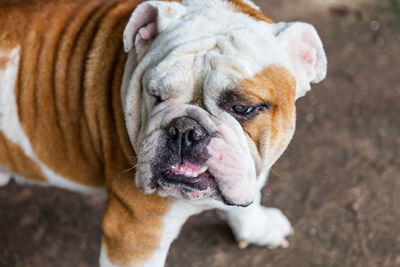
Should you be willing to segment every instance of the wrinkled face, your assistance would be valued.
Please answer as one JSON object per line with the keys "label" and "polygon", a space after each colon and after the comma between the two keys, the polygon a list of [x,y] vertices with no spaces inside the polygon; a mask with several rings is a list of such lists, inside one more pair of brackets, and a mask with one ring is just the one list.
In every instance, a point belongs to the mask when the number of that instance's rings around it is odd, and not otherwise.
{"label": "wrinkled face", "polygon": [[[257,21],[243,14],[223,9],[210,9],[204,12],[176,3],[168,3],[169,18],[167,26],[160,16],[166,12],[164,3],[160,6],[152,5],[142,8],[147,17],[139,12],[130,19],[137,29],[129,31],[132,35],[127,37],[135,40],[136,51],[130,52],[128,61],[134,68],[128,66],[125,72],[126,88],[123,94],[124,108],[129,135],[138,157],[136,180],[138,188],[146,193],[156,192],[162,196],[169,195],[190,200],[217,200],[229,205],[248,206],[254,199],[255,193],[259,188],[257,182],[266,176],[269,169],[286,148],[293,134],[295,126],[295,101],[299,88],[299,79],[295,74],[296,67],[284,39],[278,33],[282,30],[282,26]],[[302,55],[307,61],[315,60],[307,55]]]}

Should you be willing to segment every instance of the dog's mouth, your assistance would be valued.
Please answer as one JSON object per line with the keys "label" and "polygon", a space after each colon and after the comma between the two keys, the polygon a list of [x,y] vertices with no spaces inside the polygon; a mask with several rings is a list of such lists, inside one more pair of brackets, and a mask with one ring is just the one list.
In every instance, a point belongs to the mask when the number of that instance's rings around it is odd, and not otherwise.
{"label": "dog's mouth", "polygon": [[178,189],[184,195],[189,195],[190,198],[200,198],[209,197],[217,191],[217,184],[212,174],[208,170],[207,166],[203,165],[198,165],[187,162],[180,164],[174,164],[170,166],[170,168],[163,173],[157,183],[162,186],[164,190],[171,192],[172,191],[174,195],[177,193],[174,189]]}

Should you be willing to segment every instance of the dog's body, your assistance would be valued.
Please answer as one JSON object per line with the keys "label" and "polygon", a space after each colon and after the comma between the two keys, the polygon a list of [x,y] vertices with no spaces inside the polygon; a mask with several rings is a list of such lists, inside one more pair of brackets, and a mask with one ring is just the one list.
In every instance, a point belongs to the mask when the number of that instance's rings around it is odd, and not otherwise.
{"label": "dog's body", "polygon": [[[31,0],[16,5],[12,0],[3,0],[0,5],[0,166],[0,182],[4,185],[12,176],[22,181],[35,181],[90,194],[107,194],[108,202],[103,221],[104,234],[100,264],[104,266],[163,266],[171,242],[176,238],[182,224],[191,215],[213,207],[227,210],[228,222],[241,245],[249,243],[274,247],[288,245],[284,237],[292,231],[289,222],[278,210],[261,207],[259,191],[264,184],[270,167],[283,152],[292,136],[295,124],[295,100],[309,89],[309,82],[318,82],[325,77],[326,62],[320,42],[311,26],[274,24],[249,1],[208,1],[192,0],[181,3],[151,2],[140,5],[135,11],[138,1],[61,1]],[[262,44],[275,36],[284,44],[284,48],[274,43],[266,47],[272,54],[264,54]],[[297,30],[306,32],[296,39]],[[292,51],[299,41],[301,48]],[[136,187],[134,171],[136,166]],[[250,206],[245,208],[231,206]]]}

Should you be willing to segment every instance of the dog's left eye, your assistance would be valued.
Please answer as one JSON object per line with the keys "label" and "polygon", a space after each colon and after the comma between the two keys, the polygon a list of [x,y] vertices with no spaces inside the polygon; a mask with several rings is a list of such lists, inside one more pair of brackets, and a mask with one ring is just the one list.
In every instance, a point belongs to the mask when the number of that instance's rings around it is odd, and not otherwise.
{"label": "dog's left eye", "polygon": [[232,109],[236,114],[240,115],[244,116],[242,115],[247,115],[253,112],[256,109],[252,106],[246,106],[240,105],[236,105],[232,107]]}

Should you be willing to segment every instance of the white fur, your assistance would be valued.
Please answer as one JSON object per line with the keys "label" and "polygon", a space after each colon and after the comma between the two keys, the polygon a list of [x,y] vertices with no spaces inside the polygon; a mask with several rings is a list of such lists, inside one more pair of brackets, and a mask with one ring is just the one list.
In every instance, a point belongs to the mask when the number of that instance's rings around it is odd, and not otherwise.
{"label": "white fur", "polygon": [[[282,48],[275,35],[275,25],[256,21],[244,14],[234,12],[226,1],[207,1],[192,0],[182,2],[186,9],[187,21],[167,20],[164,29],[153,43],[143,58],[138,64],[132,76],[127,88],[122,88],[126,95],[121,95],[125,114],[133,114],[142,119],[139,111],[142,93],[141,79],[149,66],[162,63],[163,67],[153,71],[153,77],[164,76],[166,69],[178,74],[172,79],[165,79],[160,81],[162,86],[159,90],[165,90],[171,83],[175,85],[179,80],[188,75],[188,71],[193,69],[193,61],[184,66],[178,62],[179,57],[194,55],[202,56],[205,62],[198,64],[199,70],[193,70],[195,80],[186,86],[192,86],[196,80],[214,77],[213,70],[218,68],[219,77],[211,84],[206,96],[210,98],[216,95],[229,83],[251,77],[269,65],[273,64],[283,66],[290,70],[293,70],[289,55]],[[140,129],[140,120],[131,120],[126,121],[132,144],[137,149],[137,140]],[[154,6],[158,5],[159,1],[151,1]],[[134,36],[124,38],[130,41]],[[130,48],[130,42],[124,45]],[[142,121],[143,127],[147,121]],[[135,54],[135,50],[129,53]],[[179,95],[181,91],[174,94]]]}
{"label": "white fur", "polygon": [[279,34],[279,38],[283,46],[288,52],[291,58],[297,83],[296,94],[296,99],[305,95],[311,88],[309,83],[317,83],[325,78],[327,70],[327,61],[322,42],[321,41],[314,27],[309,24],[300,22],[290,23],[282,23],[277,24]]}
{"label": "white fur", "polygon": [[251,0],[243,0],[243,2],[254,8],[258,10],[260,10],[259,6],[258,6]]}
{"label": "white fur", "polygon": [[9,172],[4,168],[0,166],[0,187],[4,186],[8,184],[12,176],[11,176],[10,172]]}
{"label": "white fur", "polygon": [[[154,192],[146,187],[151,176],[149,166],[155,154],[157,140],[147,140],[154,132],[163,130],[162,126],[169,122],[163,114],[171,113],[175,114],[182,113],[173,110],[182,110],[181,105],[190,102],[194,94],[201,93],[208,112],[207,116],[212,118],[214,127],[203,120],[199,122],[219,131],[221,138],[216,138],[207,149],[214,155],[213,161],[208,162],[208,166],[215,177],[226,198],[239,205],[247,205],[253,201],[255,194],[254,186],[256,178],[266,166],[256,166],[245,136],[238,122],[217,106],[217,98],[224,89],[234,88],[237,82],[253,76],[269,65],[278,65],[293,70],[288,52],[284,49],[276,36],[276,25],[257,21],[244,14],[235,11],[229,3],[224,1],[210,1],[188,0],[179,5],[178,12],[174,12],[177,3],[170,5],[164,2],[150,1],[137,8],[143,10],[150,6],[158,10],[157,22],[164,21],[158,37],[152,42],[145,55],[138,57],[138,64],[131,76],[131,80],[127,88],[121,90],[127,94],[122,96],[127,128],[131,142],[140,160],[138,164],[136,180],[143,192],[150,193]],[[124,37],[126,47],[130,48],[135,36],[130,36],[142,21],[148,21],[144,13],[134,12],[126,29]],[[149,100],[149,95],[146,91],[154,92],[164,99],[169,100],[153,109]],[[230,148],[230,156],[223,156],[224,160],[219,165],[214,159],[222,156],[224,148]],[[171,19],[162,11],[169,8],[182,19]],[[192,108],[191,115],[202,113],[200,108]],[[125,77],[131,72],[132,67],[128,66]],[[154,149],[145,148],[143,144],[150,144]],[[133,49],[130,53],[130,58],[136,53]],[[232,173],[236,173],[237,179],[233,179]],[[186,114],[185,110],[181,116]]]}
{"label": "white fur", "polygon": [[[13,143],[21,147],[25,154],[37,163],[48,183],[42,185],[52,185],[58,187],[64,188],[86,194],[96,194],[104,195],[105,192],[103,188],[90,187],[81,185],[71,181],[54,172],[39,160],[32,147],[29,140],[24,131],[20,123],[18,116],[18,110],[15,92],[15,83],[17,78],[20,53],[20,47],[18,46],[9,51],[0,51],[0,58],[6,59],[7,61],[5,68],[0,71],[0,131]],[[24,178],[16,175],[12,175],[17,178],[17,181],[21,181],[25,180]]]}
{"label": "white fur", "polygon": [[[141,53],[144,48],[148,45],[146,44],[140,44],[140,48],[138,51],[138,43],[139,39],[143,41],[145,40],[144,38],[136,38],[136,35],[141,29],[146,28],[147,25],[152,24],[156,24],[155,30],[159,32],[163,31],[165,27],[169,24],[171,20],[175,20],[180,18],[185,12],[185,7],[177,3],[167,3],[159,1],[148,1],[138,6],[134,11],[131,18],[128,23],[124,31],[123,38],[125,51],[127,52],[131,50],[135,40],[136,52]],[[141,19],[133,19],[138,17]]]}
{"label": "white fur", "polygon": [[[182,106],[190,102],[194,96],[200,94],[215,127],[199,119],[200,124],[216,128],[222,137],[213,139],[207,149],[213,156],[207,163],[218,184],[224,197],[239,205],[249,204],[256,194],[253,188],[256,178],[269,169],[286,147],[294,131],[294,116],[282,133],[280,143],[276,142],[275,147],[266,142],[264,147],[258,149],[251,145],[247,145],[248,138],[237,121],[218,106],[218,98],[223,91],[230,88],[234,89],[239,81],[250,79],[268,66],[274,65],[285,67],[296,79],[296,99],[310,89],[310,82],[318,82],[326,76],[326,60],[321,41],[313,27],[305,23],[285,23],[273,24],[256,20],[245,14],[236,11],[228,1],[215,0],[211,1],[187,0],[180,3],[171,3],[152,1],[141,4],[132,15],[124,33],[124,42],[127,51],[131,50],[137,33],[141,27],[145,27],[145,22],[157,23],[158,35],[156,39],[146,43],[145,56],[141,51],[137,57],[137,66],[132,74],[131,60],[124,75],[124,85],[122,99],[129,136],[136,153],[140,159],[137,170],[136,181],[142,191],[146,193],[153,193],[155,189],[151,186],[151,163],[160,145],[155,137],[165,129],[160,126],[169,124],[166,114],[174,114],[182,116],[195,116],[201,113],[201,109],[193,106],[182,112]],[[152,107],[150,94],[158,96],[165,101],[156,107]],[[263,134],[264,140],[269,140],[269,134],[267,130]],[[132,50],[129,55],[132,59],[137,52]],[[130,73],[131,82],[125,82]],[[225,158],[221,163],[216,161],[220,158]],[[233,179],[237,176],[242,179]]]}
{"label": "white fur", "polygon": [[286,248],[289,244],[285,237],[292,234],[293,230],[289,221],[282,213],[281,211],[275,208],[267,208],[260,205],[260,196],[252,205],[245,208],[237,207],[230,208],[227,212],[227,220],[233,232],[236,239],[239,243],[259,245],[260,246],[268,246],[271,248],[275,248],[281,246]]}
{"label": "white fur", "polygon": [[286,237],[294,232],[292,227],[289,221],[281,211],[275,208],[268,208],[260,205],[261,197],[260,191],[265,184],[268,178],[268,171],[265,171],[259,175],[260,177],[257,181],[257,192],[254,203],[247,207],[222,207],[221,209],[225,211],[227,215],[227,221],[233,232],[235,237],[239,244],[239,246],[243,244],[251,244],[261,246],[267,246],[270,248],[275,248],[281,246],[286,248],[289,244]]}

